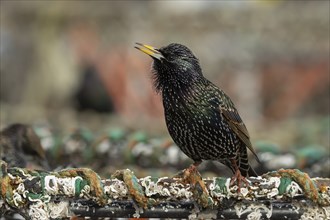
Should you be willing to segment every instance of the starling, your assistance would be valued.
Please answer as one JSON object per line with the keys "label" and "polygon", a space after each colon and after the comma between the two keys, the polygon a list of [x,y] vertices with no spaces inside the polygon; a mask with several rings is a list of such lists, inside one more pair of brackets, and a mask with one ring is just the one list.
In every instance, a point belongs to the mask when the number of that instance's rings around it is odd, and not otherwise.
{"label": "starling", "polygon": [[15,167],[28,168],[48,170],[49,167],[45,152],[41,145],[40,139],[39,138],[30,125],[20,124],[12,124],[0,131],[0,159],[6,161],[9,167]]}
{"label": "starling", "polygon": [[248,131],[232,101],[224,92],[211,82],[204,77],[198,60],[191,50],[185,46],[177,43],[172,43],[167,46],[157,49],[151,46],[138,43],[137,42],[135,48],[145,53],[153,58],[153,64],[152,68],[153,72],[154,84],[156,91],[162,95],[166,123],[169,133],[174,141],[185,154],[195,162],[188,169],[195,169],[204,160],[212,160],[221,162],[230,168],[234,175],[232,179],[231,184],[236,181],[239,187],[241,181],[247,182],[245,177],[250,176],[256,176],[255,172],[250,166],[248,162],[247,148],[249,148],[255,156],[258,162],[259,160],[251,144]]}

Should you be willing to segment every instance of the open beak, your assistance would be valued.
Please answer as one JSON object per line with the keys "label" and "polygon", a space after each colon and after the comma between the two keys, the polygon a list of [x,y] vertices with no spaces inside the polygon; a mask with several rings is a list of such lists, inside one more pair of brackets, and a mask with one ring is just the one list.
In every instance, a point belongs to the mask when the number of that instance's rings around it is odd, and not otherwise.
{"label": "open beak", "polygon": [[164,59],[165,57],[158,51],[159,50],[151,46],[139,43],[136,43],[135,48],[145,53],[153,58],[154,58],[158,60]]}

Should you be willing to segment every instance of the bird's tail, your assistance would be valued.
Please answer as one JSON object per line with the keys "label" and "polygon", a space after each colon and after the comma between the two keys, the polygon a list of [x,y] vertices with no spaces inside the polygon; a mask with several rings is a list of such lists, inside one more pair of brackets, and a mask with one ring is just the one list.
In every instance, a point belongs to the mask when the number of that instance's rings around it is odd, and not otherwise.
{"label": "bird's tail", "polygon": [[[245,147],[241,149],[241,150],[235,159],[231,163],[228,159],[225,163],[232,171],[234,174],[237,170],[236,169],[238,168],[240,171],[241,175],[245,177],[252,176],[258,176],[254,169],[249,165],[248,160],[247,150]],[[235,163],[237,164],[233,164],[233,162]],[[235,168],[236,166],[237,168]]]}
{"label": "bird's tail", "polygon": [[241,151],[239,155],[238,162],[238,167],[242,175],[246,177],[249,176],[258,176],[258,175],[253,168],[249,165],[248,160],[247,148],[246,150],[245,146]]}
{"label": "bird's tail", "polygon": [[248,156],[246,147],[244,147],[235,158],[232,159],[234,160],[225,160],[220,162],[224,163],[227,167],[229,167],[234,174],[236,173],[237,169],[237,167],[240,171],[241,175],[245,177],[252,176],[258,176],[258,175],[254,169],[249,165],[248,160]]}

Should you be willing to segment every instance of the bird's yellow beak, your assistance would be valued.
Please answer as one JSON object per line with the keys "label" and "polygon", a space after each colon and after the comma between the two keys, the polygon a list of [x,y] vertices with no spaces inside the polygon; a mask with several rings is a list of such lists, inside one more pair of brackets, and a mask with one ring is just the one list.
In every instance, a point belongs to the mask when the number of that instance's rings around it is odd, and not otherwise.
{"label": "bird's yellow beak", "polygon": [[160,60],[165,57],[158,51],[159,50],[151,46],[139,43],[136,43],[135,48],[145,53],[153,58]]}

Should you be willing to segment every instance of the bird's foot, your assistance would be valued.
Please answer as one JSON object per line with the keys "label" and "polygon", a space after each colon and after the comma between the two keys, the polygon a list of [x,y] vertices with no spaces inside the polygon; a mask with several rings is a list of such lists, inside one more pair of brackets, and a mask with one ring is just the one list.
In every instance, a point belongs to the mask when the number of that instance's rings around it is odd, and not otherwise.
{"label": "bird's foot", "polygon": [[192,164],[187,168],[181,171],[175,175],[174,174],[174,178],[179,178],[183,180],[183,182],[190,182],[186,180],[188,180],[195,176],[201,177],[200,173],[199,173],[197,168],[198,166],[201,162],[196,162]]}
{"label": "bird's foot", "polygon": [[193,194],[193,198],[197,201],[198,204],[205,208],[212,205],[212,202],[209,196],[209,193],[207,187],[204,182],[202,178],[200,173],[198,172],[197,167],[200,163],[201,162],[195,162],[195,163],[191,165],[186,169],[175,175],[174,178],[178,178],[179,182],[185,185],[188,184],[190,187]]}
{"label": "bird's foot", "polygon": [[236,182],[238,187],[237,192],[240,193],[241,185],[242,181],[244,184],[244,185],[249,186],[250,184],[247,179],[243,176],[239,170],[238,169],[235,173],[235,175],[231,178],[230,185],[233,186]]}

